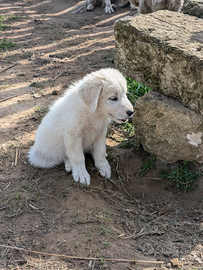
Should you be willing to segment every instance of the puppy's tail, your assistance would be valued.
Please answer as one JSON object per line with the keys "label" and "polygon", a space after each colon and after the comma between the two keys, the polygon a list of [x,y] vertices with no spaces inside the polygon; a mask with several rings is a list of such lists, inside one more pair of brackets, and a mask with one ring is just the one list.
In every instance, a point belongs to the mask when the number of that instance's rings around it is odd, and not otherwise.
{"label": "puppy's tail", "polygon": [[36,150],[34,146],[32,146],[28,154],[28,156],[30,164],[36,167],[43,168],[50,168],[55,166],[56,164],[56,162],[50,159],[49,161],[44,155],[43,155],[39,152]]}
{"label": "puppy's tail", "polygon": [[82,2],[79,2],[73,10],[72,13],[80,13],[84,12],[86,8],[86,4],[85,1],[80,1]]}

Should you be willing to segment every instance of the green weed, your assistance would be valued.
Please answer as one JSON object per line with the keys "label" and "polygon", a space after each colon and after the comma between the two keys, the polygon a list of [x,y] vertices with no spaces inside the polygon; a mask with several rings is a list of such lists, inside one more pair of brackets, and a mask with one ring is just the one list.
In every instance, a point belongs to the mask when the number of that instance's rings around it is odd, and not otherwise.
{"label": "green weed", "polygon": [[100,235],[108,235],[106,234],[111,233],[111,230],[110,230],[106,228],[102,225],[100,228]]}
{"label": "green weed", "polygon": [[45,115],[48,111],[49,110],[45,107],[38,106],[37,108],[36,106],[35,112],[34,110],[33,117],[31,117],[35,120],[41,119],[44,115],[45,117]]}
{"label": "green weed", "polygon": [[0,49],[7,50],[13,48],[17,46],[17,44],[16,44],[11,41],[7,42],[5,37],[4,39],[3,37],[3,39],[0,43]]}
{"label": "green weed", "polygon": [[15,14],[10,14],[12,15],[9,15],[5,18],[8,20],[14,21],[18,19],[19,19],[19,15]]}
{"label": "green weed", "polygon": [[4,24],[7,22],[12,21],[13,21],[20,18],[18,17],[20,16],[13,14],[6,16],[0,15],[0,31],[4,31],[5,29],[9,28],[9,26]]}
{"label": "green weed", "polygon": [[132,138],[128,139],[122,138],[121,143],[120,142],[119,147],[124,149],[128,149],[132,147],[137,145],[137,141],[136,138]]}
{"label": "green weed", "polygon": [[186,192],[193,190],[197,185],[196,181],[199,176],[203,174],[199,171],[194,171],[189,168],[189,165],[187,161],[183,161],[179,164],[177,164],[176,169],[171,169],[170,165],[166,170],[164,170],[160,171],[160,177],[164,179],[168,179],[168,185],[174,186],[178,189],[183,190]]}
{"label": "green weed", "polygon": [[142,165],[141,169],[139,174],[140,174],[141,177],[145,175],[151,168],[152,170],[152,168],[156,161],[156,156],[154,155],[147,154],[146,157],[146,163]]}
{"label": "green weed", "polygon": [[127,86],[128,91],[127,94],[128,98],[131,102],[134,107],[136,100],[139,98],[137,97],[141,97],[145,94],[151,90],[151,88],[147,87],[147,86],[132,79],[126,76]]}
{"label": "green weed", "polygon": [[130,137],[134,136],[135,132],[134,131],[134,127],[132,123],[128,122],[126,123],[125,123],[121,125],[118,126],[122,127],[123,130],[126,135]]}
{"label": "green weed", "polygon": [[58,196],[59,200],[67,197],[69,193],[69,190],[67,189],[63,189],[60,193],[59,195],[58,193]]}
{"label": "green weed", "polygon": [[5,25],[4,26],[4,21],[5,19],[3,15],[0,15],[0,31],[2,31],[6,29],[7,28],[9,27]]}

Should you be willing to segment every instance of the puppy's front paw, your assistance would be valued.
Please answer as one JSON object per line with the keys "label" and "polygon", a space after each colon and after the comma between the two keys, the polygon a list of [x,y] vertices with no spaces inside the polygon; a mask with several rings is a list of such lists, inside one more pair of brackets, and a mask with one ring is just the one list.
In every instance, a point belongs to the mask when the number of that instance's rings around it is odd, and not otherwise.
{"label": "puppy's front paw", "polygon": [[111,168],[107,160],[105,158],[105,160],[96,164],[95,164],[97,168],[98,168],[100,173],[102,177],[109,178],[111,177]]}
{"label": "puppy's front paw", "polygon": [[83,170],[73,170],[72,174],[75,182],[78,182],[85,185],[90,185],[90,176],[87,171]]}

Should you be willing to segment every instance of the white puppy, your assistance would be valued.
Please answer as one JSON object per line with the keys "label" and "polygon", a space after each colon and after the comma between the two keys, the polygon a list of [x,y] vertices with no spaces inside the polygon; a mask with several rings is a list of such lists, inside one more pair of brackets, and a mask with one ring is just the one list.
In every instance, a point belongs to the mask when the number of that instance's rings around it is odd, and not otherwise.
{"label": "white puppy", "polygon": [[119,123],[125,123],[133,113],[133,108],[126,95],[127,89],[127,84],[125,78],[118,70],[107,68],[88,74],[82,79],[71,86],[59,100],[54,103],[50,110],[44,118],[37,131],[35,141],[29,153],[29,162],[36,167],[49,168],[64,162],[66,171],[72,171],[73,178],[77,182],[88,185],[90,184],[90,176],[87,171],[85,165],[85,159],[84,152],[91,152],[96,166],[103,177],[111,178],[111,169],[109,164],[105,157],[106,153],[106,139],[107,127],[111,119]]}

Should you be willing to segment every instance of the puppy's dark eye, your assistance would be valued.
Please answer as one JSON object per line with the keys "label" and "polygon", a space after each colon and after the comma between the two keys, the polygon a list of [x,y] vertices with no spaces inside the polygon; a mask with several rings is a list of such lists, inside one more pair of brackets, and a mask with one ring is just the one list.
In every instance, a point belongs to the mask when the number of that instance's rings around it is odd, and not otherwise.
{"label": "puppy's dark eye", "polygon": [[118,99],[118,98],[114,96],[115,97],[108,98],[113,101],[117,101]]}

